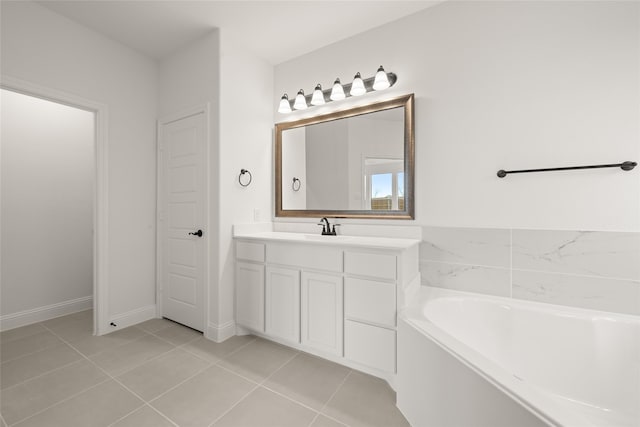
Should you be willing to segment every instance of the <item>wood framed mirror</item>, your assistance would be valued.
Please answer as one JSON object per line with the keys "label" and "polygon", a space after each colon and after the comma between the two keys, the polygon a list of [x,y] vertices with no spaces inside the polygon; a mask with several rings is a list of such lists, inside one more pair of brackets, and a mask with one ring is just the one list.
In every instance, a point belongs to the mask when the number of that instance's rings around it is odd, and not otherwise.
{"label": "wood framed mirror", "polygon": [[385,219],[414,219],[414,94],[409,94],[395,98],[345,110],[275,125],[275,217],[331,217]]}

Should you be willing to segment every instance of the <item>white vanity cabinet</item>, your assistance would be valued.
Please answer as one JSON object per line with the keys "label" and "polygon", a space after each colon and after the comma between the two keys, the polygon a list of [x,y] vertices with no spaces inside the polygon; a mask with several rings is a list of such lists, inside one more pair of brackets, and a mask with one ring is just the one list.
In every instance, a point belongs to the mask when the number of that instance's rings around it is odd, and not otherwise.
{"label": "white vanity cabinet", "polygon": [[302,277],[301,310],[302,344],[336,356],[342,356],[343,352],[343,280],[342,276],[308,272],[303,272]]}
{"label": "white vanity cabinet", "polygon": [[237,242],[236,247],[236,322],[246,327],[258,332],[264,332],[265,286],[265,244],[252,242]]}
{"label": "white vanity cabinet", "polygon": [[266,270],[265,297],[265,333],[271,336],[295,343],[300,343],[300,271],[296,269],[274,267],[267,265]]}
{"label": "white vanity cabinet", "polygon": [[397,260],[396,254],[348,251],[344,252],[345,264],[345,358],[387,372],[396,372],[396,324],[397,304],[396,300]]}
{"label": "white vanity cabinet", "polygon": [[392,384],[396,369],[396,319],[398,307],[402,305],[408,290],[419,286],[418,259],[418,240],[335,236],[314,236],[291,233],[265,232],[252,235],[236,236],[236,321],[240,333],[252,333],[309,352],[386,379]]}

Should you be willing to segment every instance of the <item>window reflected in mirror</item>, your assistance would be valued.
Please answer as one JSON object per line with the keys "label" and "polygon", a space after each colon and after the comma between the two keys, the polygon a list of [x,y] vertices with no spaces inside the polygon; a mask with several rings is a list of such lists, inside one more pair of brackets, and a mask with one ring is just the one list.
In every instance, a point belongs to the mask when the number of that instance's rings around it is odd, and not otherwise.
{"label": "window reflected in mirror", "polygon": [[[405,197],[413,192],[413,124],[412,95],[324,116],[276,125],[276,216],[305,216],[394,217],[409,219],[413,214],[412,201]],[[292,184],[294,178],[299,179],[299,185],[294,188]]]}

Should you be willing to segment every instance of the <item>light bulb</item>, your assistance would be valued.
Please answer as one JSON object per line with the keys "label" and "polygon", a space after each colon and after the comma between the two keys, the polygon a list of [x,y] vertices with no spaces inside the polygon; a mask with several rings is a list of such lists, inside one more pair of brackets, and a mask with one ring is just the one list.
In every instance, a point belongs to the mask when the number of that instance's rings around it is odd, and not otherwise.
{"label": "light bulb", "polygon": [[311,104],[315,106],[325,104],[324,93],[323,95],[322,89],[320,84],[318,83],[314,90],[311,101]]}
{"label": "light bulb", "polygon": [[354,77],[350,91],[350,95],[354,96],[358,96],[362,95],[366,93],[366,89],[364,85],[364,83],[359,72],[358,71]]}
{"label": "light bulb", "polygon": [[385,89],[389,87],[390,85],[387,74],[386,73],[381,65],[378,69],[375,76],[373,85],[373,89],[377,91]]}
{"label": "light bulb", "polygon": [[292,110],[289,102],[288,95],[285,93],[281,98],[278,110],[279,113],[290,113]]}
{"label": "light bulb", "polygon": [[293,108],[297,110],[302,110],[307,108],[308,107],[306,101],[303,89],[300,89],[296,96]]}
{"label": "light bulb", "polygon": [[330,96],[330,99],[334,101],[341,100],[345,98],[345,95],[344,90],[339,78],[336,78],[336,79],[332,88]]}

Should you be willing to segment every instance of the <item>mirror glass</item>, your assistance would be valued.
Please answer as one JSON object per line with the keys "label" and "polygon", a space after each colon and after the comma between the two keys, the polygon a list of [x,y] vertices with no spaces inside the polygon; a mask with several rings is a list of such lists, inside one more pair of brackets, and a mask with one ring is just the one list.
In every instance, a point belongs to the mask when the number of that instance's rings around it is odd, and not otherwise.
{"label": "mirror glass", "polygon": [[391,100],[294,122],[276,124],[276,216],[291,216],[314,217],[329,216],[374,218],[413,218],[413,150],[413,94]]}

